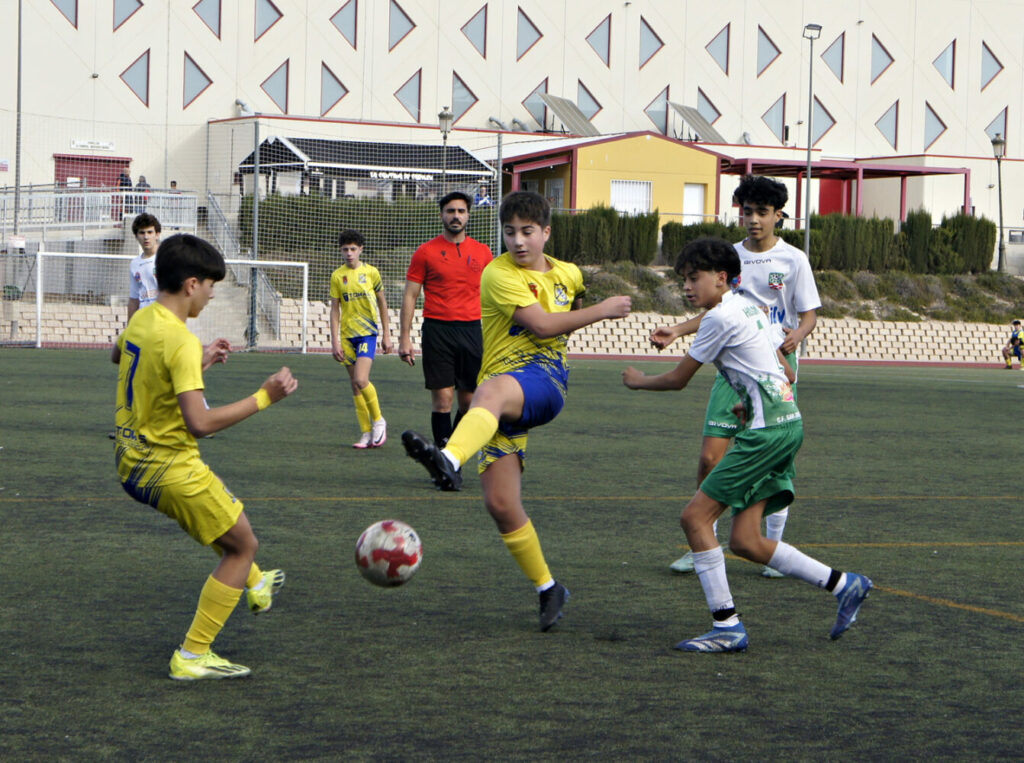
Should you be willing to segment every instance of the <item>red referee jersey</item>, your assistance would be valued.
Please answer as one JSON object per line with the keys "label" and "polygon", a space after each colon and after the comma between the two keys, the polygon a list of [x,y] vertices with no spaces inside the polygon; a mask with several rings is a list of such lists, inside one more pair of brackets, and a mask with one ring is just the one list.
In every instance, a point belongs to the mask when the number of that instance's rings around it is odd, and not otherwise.
{"label": "red referee jersey", "polygon": [[476,321],[481,319],[480,290],[481,271],[494,258],[489,247],[467,236],[463,242],[456,244],[447,241],[442,234],[420,246],[415,252],[406,275],[407,280],[421,284],[424,291],[424,317],[443,321]]}

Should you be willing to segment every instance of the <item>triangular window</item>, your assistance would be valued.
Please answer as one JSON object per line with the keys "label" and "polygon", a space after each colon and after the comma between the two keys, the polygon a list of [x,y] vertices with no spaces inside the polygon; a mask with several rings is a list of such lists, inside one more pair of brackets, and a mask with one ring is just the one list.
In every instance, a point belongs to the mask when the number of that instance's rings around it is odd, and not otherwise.
{"label": "triangular window", "polygon": [[521,8],[519,8],[517,19],[517,61],[521,59],[542,37],[541,33]]}
{"label": "triangular window", "polygon": [[358,0],[348,0],[330,19],[331,22],[338,31],[354,49],[357,47],[357,22]]}
{"label": "triangular window", "polygon": [[120,78],[141,101],[144,105],[148,106],[149,86],[149,67],[150,53],[148,49],[126,69],[120,74]]}
{"label": "triangular window", "polygon": [[757,59],[757,75],[759,76],[780,56],[780,50],[769,37],[765,31],[759,25],[758,30]]}
{"label": "triangular window", "polygon": [[954,88],[955,74],[956,41],[954,39],[932,63],[935,68],[939,73],[950,88]]}
{"label": "triangular window", "polygon": [[347,94],[348,90],[326,64],[322,62],[321,77],[321,92],[320,115],[324,116]]}
{"label": "triangular window", "polygon": [[187,53],[184,53],[183,101],[183,109],[188,107],[194,100],[212,84],[212,80],[205,73]]}
{"label": "triangular window", "polygon": [[144,5],[140,0],[114,0],[113,30],[115,31],[137,11]]}
{"label": "triangular window", "polygon": [[822,54],[821,57],[828,67],[841,83],[843,82],[844,74],[845,52],[845,32],[842,32]]}
{"label": "triangular window", "polygon": [[610,66],[611,21],[611,13],[586,37],[586,41],[597,54],[606,66]]}
{"label": "triangular window", "polygon": [[720,118],[721,113],[702,90],[698,87],[697,100],[697,112],[711,125]]}
{"label": "triangular window", "polygon": [[706,49],[725,74],[729,73],[730,24],[728,24],[707,44]]}
{"label": "triangular window", "polygon": [[668,113],[669,87],[666,87],[644,110],[646,114],[657,127],[660,133],[667,134],[668,130]]}
{"label": "triangular window", "polygon": [[780,143],[784,143],[785,107],[786,97],[784,93],[761,117],[764,122],[775,136]]}
{"label": "triangular window", "polygon": [[51,0],[51,2],[72,25],[77,29],[78,5],[77,0]]}
{"label": "triangular window", "polygon": [[540,95],[547,92],[547,88],[548,82],[546,78],[521,102],[534,119],[542,128],[546,128],[547,107]]}
{"label": "triangular window", "polygon": [[894,150],[897,149],[898,143],[897,139],[898,135],[898,126],[899,102],[897,99],[889,108],[875,123],[876,127],[885,138]]}
{"label": "triangular window", "polygon": [[581,81],[578,81],[577,106],[587,119],[590,120],[602,109],[601,105]]}
{"label": "triangular window", "polygon": [[260,85],[263,90],[283,113],[288,113],[288,83],[289,61],[287,60],[282,64]]}
{"label": "triangular window", "polygon": [[410,18],[395,0],[391,0],[390,4],[389,25],[389,51],[393,50],[416,26]]}
{"label": "triangular window", "polygon": [[394,94],[396,98],[416,122],[420,122],[421,85],[422,69],[420,69],[401,86]]}
{"label": "triangular window", "polygon": [[876,36],[872,35],[871,62],[871,83],[873,84],[889,67],[893,63],[894,59],[889,53]]}
{"label": "triangular window", "polygon": [[928,150],[947,129],[946,125],[927,102],[925,104],[925,115],[924,150]]}
{"label": "triangular window", "polygon": [[200,0],[191,8],[219,39],[220,38],[221,26],[221,0]]}
{"label": "triangular window", "polygon": [[255,0],[255,29],[254,40],[258,40],[275,24],[279,21],[283,14],[271,0]]}
{"label": "triangular window", "polygon": [[454,115],[453,123],[457,122],[478,100],[478,99],[461,78],[457,74],[453,72],[452,85],[452,111]]}
{"label": "triangular window", "polygon": [[1008,108],[1004,108],[986,128],[985,132],[991,140],[998,134],[1004,139],[1006,138],[1007,118]]}
{"label": "triangular window", "polygon": [[486,49],[487,15],[488,7],[486,3],[461,29],[462,32],[482,57],[486,58]]}
{"label": "triangular window", "polygon": [[836,121],[828,111],[821,103],[816,96],[814,97],[813,106],[813,126],[812,145],[816,145],[821,138],[835,125]]}
{"label": "triangular window", "polygon": [[984,90],[998,74],[1005,68],[984,41],[982,47],[981,78],[981,89]]}

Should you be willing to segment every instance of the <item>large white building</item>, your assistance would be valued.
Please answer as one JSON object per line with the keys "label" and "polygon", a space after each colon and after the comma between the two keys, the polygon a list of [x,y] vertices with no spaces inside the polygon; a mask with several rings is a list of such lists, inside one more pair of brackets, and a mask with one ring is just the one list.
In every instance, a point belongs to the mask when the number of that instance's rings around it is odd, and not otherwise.
{"label": "large white building", "polygon": [[[89,172],[113,179],[124,166],[159,189],[174,181],[200,196],[238,181],[231,171],[252,148],[252,117],[225,139],[225,125],[254,113],[278,117],[260,126],[261,134],[440,144],[437,113],[448,106],[455,117],[449,144],[490,151],[500,131],[504,145],[540,138],[539,132],[656,132],[684,140],[699,138],[704,147],[735,160],[781,159],[793,166],[806,158],[809,126],[814,162],[834,160],[912,167],[966,168],[967,173],[884,180],[814,182],[812,208],[898,217],[901,208],[927,207],[936,219],[965,207],[998,221],[998,181],[991,140],[997,133],[1007,141],[1002,170],[1006,229],[1024,232],[1024,0],[804,0],[800,2],[639,0],[175,0],[2,0],[0,100],[0,185],[61,183]],[[725,179],[708,209],[726,212],[733,182]],[[812,42],[804,37],[806,24],[820,24],[820,36]],[[75,158],[90,157],[87,171]]]}

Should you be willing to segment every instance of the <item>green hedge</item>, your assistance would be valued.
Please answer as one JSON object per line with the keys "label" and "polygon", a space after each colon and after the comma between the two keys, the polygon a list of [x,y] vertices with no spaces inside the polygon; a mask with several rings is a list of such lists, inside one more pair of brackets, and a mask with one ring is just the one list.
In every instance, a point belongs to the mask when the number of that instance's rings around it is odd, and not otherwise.
{"label": "green hedge", "polygon": [[607,262],[628,261],[643,265],[651,264],[657,253],[658,212],[634,215],[623,215],[613,209],[601,205],[584,212],[573,214],[557,213],[552,216],[552,232],[547,249],[555,257],[581,265],[596,264]]}
{"label": "green hedge", "polygon": [[[867,271],[878,273],[896,271],[936,274],[983,273],[990,269],[997,232],[995,224],[989,220],[962,214],[943,219],[939,226],[933,226],[930,213],[923,210],[909,213],[899,232],[894,235],[895,223],[890,219],[868,218],[837,214],[812,217],[810,241],[810,262],[813,269],[849,272]],[[746,231],[740,226],[728,226],[715,222],[686,225],[669,221],[662,227],[662,252],[665,263],[672,265],[681,250],[692,240],[706,236],[717,236],[733,242],[742,240]],[[805,241],[805,231],[785,229],[779,231],[780,238],[803,251]]]}

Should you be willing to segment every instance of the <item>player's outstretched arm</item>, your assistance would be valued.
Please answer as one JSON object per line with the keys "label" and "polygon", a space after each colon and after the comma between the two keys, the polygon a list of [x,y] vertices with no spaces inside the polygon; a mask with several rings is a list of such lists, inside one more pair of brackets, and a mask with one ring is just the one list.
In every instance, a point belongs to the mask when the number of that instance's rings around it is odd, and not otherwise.
{"label": "player's outstretched arm", "polygon": [[599,303],[577,310],[567,312],[549,313],[538,303],[516,309],[513,315],[513,320],[539,338],[548,338],[566,334],[602,320],[627,317],[631,310],[631,298],[627,296],[614,296],[606,299]]}
{"label": "player's outstretched arm", "polygon": [[203,351],[202,370],[206,370],[216,363],[226,363],[231,350],[230,341],[224,338],[218,338],[206,346]]}
{"label": "player's outstretched arm", "polygon": [[698,329],[704,313],[673,326],[656,328],[652,333],[650,337],[650,341],[653,346],[660,350],[664,349],[678,338],[695,333]]}
{"label": "player's outstretched arm", "polygon": [[631,367],[624,370],[622,376],[624,385],[631,389],[640,389],[657,391],[678,390],[685,388],[692,377],[698,371],[702,364],[688,355],[683,357],[677,366],[672,370],[659,375],[649,376]]}
{"label": "player's outstretched arm", "polygon": [[207,408],[202,390],[189,390],[178,395],[178,400],[187,428],[194,437],[199,438],[226,429],[291,394],[298,388],[298,382],[287,367],[282,367],[279,371],[268,378],[256,393],[233,403],[215,408]]}
{"label": "player's outstretched arm", "polygon": [[385,295],[382,289],[376,296],[379,314],[381,319],[382,327],[381,346],[384,354],[390,353],[393,348],[393,345],[390,330],[390,314]]}

